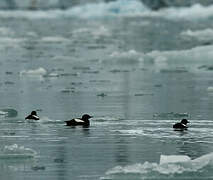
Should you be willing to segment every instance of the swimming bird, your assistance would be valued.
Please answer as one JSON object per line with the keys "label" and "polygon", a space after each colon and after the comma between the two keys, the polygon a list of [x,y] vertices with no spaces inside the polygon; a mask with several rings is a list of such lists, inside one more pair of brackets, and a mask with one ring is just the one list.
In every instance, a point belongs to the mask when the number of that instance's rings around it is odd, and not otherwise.
{"label": "swimming bird", "polygon": [[67,126],[78,126],[76,125],[89,126],[90,124],[90,123],[89,119],[93,117],[87,114],[85,114],[81,117],[83,118],[76,118],[71,120],[65,121]]}
{"label": "swimming bird", "polygon": [[187,130],[188,127],[187,124],[188,123],[190,122],[186,119],[182,119],[181,122],[177,123],[173,125],[173,128],[177,130]]}
{"label": "swimming bird", "polygon": [[33,120],[39,120],[39,116],[38,118],[37,113],[36,111],[32,111],[30,115],[29,115],[24,119]]}

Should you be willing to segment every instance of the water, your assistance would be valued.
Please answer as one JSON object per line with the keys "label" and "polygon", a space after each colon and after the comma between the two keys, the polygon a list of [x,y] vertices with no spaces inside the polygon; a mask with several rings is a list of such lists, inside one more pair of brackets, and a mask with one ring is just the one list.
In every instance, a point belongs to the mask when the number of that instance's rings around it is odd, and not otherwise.
{"label": "water", "polygon": [[[0,150],[0,179],[20,180],[27,179],[63,180],[68,179],[84,180],[153,179],[209,179],[213,177],[212,171],[213,151],[212,141],[213,135],[213,113],[212,108],[213,88],[212,73],[213,41],[212,6],[195,5],[185,8],[168,8],[154,12],[138,1],[123,1],[119,0],[114,2],[81,5],[64,10],[52,10],[24,11],[20,10],[0,11],[0,91],[1,95],[0,108],[1,141]],[[80,117],[84,112],[94,116],[89,128],[76,127],[74,128],[66,127],[64,121],[76,117]],[[171,126],[182,118],[187,118],[191,121],[188,131],[182,132],[174,131]],[[33,110],[37,110],[40,120],[35,122],[23,119]]]}

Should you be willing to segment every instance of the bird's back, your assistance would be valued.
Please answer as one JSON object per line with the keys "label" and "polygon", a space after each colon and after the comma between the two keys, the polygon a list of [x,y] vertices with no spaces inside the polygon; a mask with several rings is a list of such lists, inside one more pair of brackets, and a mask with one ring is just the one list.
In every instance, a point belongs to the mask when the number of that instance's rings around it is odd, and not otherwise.
{"label": "bird's back", "polygon": [[86,125],[86,122],[80,119],[74,119],[66,121],[65,121],[67,126],[71,126],[82,125]]}
{"label": "bird's back", "polygon": [[33,120],[39,120],[39,117],[34,115],[29,115],[24,119]]}

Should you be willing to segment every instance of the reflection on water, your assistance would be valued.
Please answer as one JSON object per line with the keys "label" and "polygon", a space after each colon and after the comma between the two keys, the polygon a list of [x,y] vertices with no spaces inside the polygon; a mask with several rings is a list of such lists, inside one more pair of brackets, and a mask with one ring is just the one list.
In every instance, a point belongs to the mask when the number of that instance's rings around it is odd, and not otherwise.
{"label": "reflection on water", "polygon": [[129,164],[129,154],[130,156],[129,152],[130,153],[128,149],[129,147],[129,142],[125,141],[125,138],[123,137],[118,137],[120,138],[116,137],[118,138],[114,137],[116,138],[115,142],[116,140],[115,144],[116,148],[115,155],[116,164],[123,165],[127,164],[128,162]]}

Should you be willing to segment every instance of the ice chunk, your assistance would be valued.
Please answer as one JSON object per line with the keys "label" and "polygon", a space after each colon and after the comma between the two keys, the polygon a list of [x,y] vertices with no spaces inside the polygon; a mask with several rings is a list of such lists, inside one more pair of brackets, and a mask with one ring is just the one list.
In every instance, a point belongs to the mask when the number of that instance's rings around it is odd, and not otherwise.
{"label": "ice chunk", "polygon": [[4,116],[8,114],[8,112],[5,112],[0,110],[0,115],[3,115]]}
{"label": "ice chunk", "polygon": [[188,36],[190,37],[197,38],[197,39],[202,41],[202,40],[206,41],[204,40],[213,40],[213,29],[208,28],[206,29],[201,30],[193,31],[189,29],[186,31],[184,31],[180,34],[183,36]]}
{"label": "ice chunk", "polygon": [[24,146],[19,146],[16,144],[12,144],[14,145],[5,146],[0,152],[0,159],[17,158],[31,158],[35,156],[36,154],[37,153],[33,150],[29,148],[25,148]]}
{"label": "ice chunk", "polygon": [[63,37],[59,37],[55,36],[57,37],[52,36],[54,37],[49,36],[48,37],[44,37],[41,39],[43,42],[52,43],[59,43],[66,42],[69,40]]}
{"label": "ice chunk", "polygon": [[43,68],[41,67],[37,69],[24,70],[20,72],[21,77],[22,76],[24,75],[37,76],[43,76],[47,74],[47,71]]}
{"label": "ice chunk", "polygon": [[200,172],[206,173],[210,172],[211,175],[212,173],[212,168],[206,168],[206,166],[212,167],[213,161],[213,153],[209,153],[193,160],[190,159],[190,157],[183,155],[171,155],[169,156],[165,155],[161,155],[160,159],[160,163],[154,163],[148,162],[140,163],[124,166],[116,166],[105,173],[106,175],[107,176],[103,178],[110,179],[112,179],[111,176],[114,179],[119,179],[117,178],[123,176],[127,177],[128,175],[128,179],[135,179],[134,176],[141,177],[143,180],[146,176],[148,178],[146,179],[150,179],[150,174],[157,176],[157,179],[168,179],[168,175],[173,175],[177,174],[178,176],[183,174],[184,173],[192,172],[197,173],[198,176]]}
{"label": "ice chunk", "polygon": [[190,161],[191,159],[191,158],[185,155],[168,155],[170,156],[165,155],[161,155],[160,158],[160,164],[171,163],[183,162]]}
{"label": "ice chunk", "polygon": [[207,88],[208,93],[209,92],[213,92],[213,87],[211,86]]}
{"label": "ice chunk", "polygon": [[192,165],[199,169],[201,169],[203,167],[207,166],[208,164],[212,165],[213,159],[213,153],[208,153],[210,154],[207,154],[193,160],[192,161]]}
{"label": "ice chunk", "polygon": [[8,117],[15,117],[19,114],[18,113],[15,109],[5,108],[4,109],[0,109],[0,115]]}

